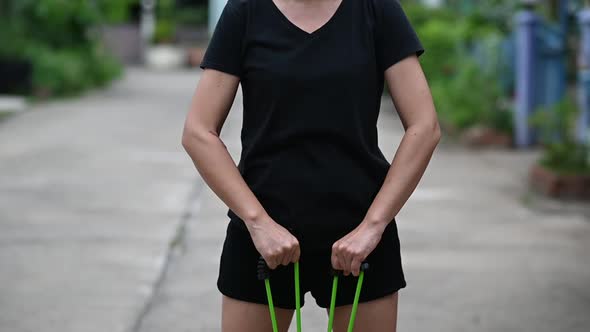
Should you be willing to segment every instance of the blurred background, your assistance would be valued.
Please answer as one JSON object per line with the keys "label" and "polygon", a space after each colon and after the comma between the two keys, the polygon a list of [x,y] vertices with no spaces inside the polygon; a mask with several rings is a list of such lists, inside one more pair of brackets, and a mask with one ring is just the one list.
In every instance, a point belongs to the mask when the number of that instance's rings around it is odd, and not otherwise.
{"label": "blurred background", "polygon": [[[225,0],[0,0],[0,332],[58,331],[73,332],[220,331],[220,296],[215,285],[227,218],[226,209],[202,181],[180,145],[182,129],[192,94],[200,76],[199,64]],[[399,331],[553,331],[590,332],[590,21],[590,3],[579,0],[446,0],[400,1],[427,50],[421,62],[432,89],[445,137],[419,187],[398,217],[407,286],[400,294]],[[404,132],[389,96],[384,96],[379,125],[380,145],[385,155],[391,159]],[[241,97],[239,93],[221,135],[236,161],[240,155]],[[327,326],[327,317],[308,296],[303,317],[305,330],[317,331]]]}

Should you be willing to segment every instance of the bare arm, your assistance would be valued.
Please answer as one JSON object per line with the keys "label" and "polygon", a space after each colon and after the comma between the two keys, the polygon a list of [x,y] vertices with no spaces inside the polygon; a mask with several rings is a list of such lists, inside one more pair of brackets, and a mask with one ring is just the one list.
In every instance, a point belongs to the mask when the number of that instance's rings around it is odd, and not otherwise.
{"label": "bare arm", "polygon": [[233,160],[219,136],[235,97],[239,82],[238,77],[212,70],[205,70],[193,97],[190,110],[187,116],[182,139],[182,144],[194,163],[199,172],[210,187],[226,204],[233,211],[248,224],[256,223],[265,213],[263,208],[245,182],[241,176]]}
{"label": "bare arm", "polygon": [[299,249],[297,240],[282,227],[272,220],[248,186],[241,175],[220,137],[220,133],[235,97],[239,83],[239,78],[219,71],[207,69],[203,74],[192,100],[191,107],[186,119],[182,139],[182,144],[194,163],[196,168],[208,185],[225,204],[245,222],[258,250],[272,269],[280,264],[286,264],[299,260]]}
{"label": "bare arm", "polygon": [[394,158],[383,185],[368,211],[363,221],[356,229],[334,244],[332,252],[332,264],[335,269],[342,270],[346,274],[358,275],[361,264],[377,246],[387,225],[393,220],[414,191],[423,175],[441,136],[440,130],[431,94],[426,79],[416,56],[411,56],[390,67],[385,73],[391,95],[404,127],[406,131]]}
{"label": "bare arm", "polygon": [[441,133],[432,97],[425,77],[418,60],[415,56],[406,59],[388,69],[385,75],[393,101],[406,131],[393,160],[392,165],[381,189],[367,213],[366,221],[386,225],[397,215],[416,188],[424,173],[435,149],[441,138]]}

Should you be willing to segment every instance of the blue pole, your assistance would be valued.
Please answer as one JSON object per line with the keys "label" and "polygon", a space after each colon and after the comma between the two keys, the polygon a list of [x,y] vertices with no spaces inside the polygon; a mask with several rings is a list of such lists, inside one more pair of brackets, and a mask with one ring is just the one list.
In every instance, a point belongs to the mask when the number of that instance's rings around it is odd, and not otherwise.
{"label": "blue pole", "polygon": [[578,72],[579,86],[580,116],[577,124],[576,137],[581,142],[587,142],[590,134],[590,52],[590,8],[585,8],[579,13],[578,20],[580,25],[581,39],[581,43],[579,61],[579,70]]}
{"label": "blue pole", "polygon": [[531,8],[526,8],[517,14],[516,19],[517,26],[516,41],[516,107],[514,116],[515,130],[515,143],[517,147],[529,147],[533,142],[533,136],[532,131],[529,125],[529,117],[533,112],[536,106],[536,92],[535,83],[538,78],[535,69],[537,59],[535,31],[540,19]]}
{"label": "blue pole", "polygon": [[541,72],[543,76],[537,78],[539,88],[537,102],[542,105],[548,106],[552,106],[560,102],[565,97],[567,83],[566,70],[566,45],[565,41],[566,37],[562,29],[555,25],[548,25],[538,30],[539,44],[537,51],[541,65],[537,65],[537,73]]}

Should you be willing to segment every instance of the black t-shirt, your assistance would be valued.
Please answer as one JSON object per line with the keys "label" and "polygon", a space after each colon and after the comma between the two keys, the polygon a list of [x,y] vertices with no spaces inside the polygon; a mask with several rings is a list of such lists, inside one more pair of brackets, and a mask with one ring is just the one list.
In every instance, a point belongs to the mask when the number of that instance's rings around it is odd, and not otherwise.
{"label": "black t-shirt", "polygon": [[[333,17],[317,31],[308,33],[294,25],[271,0],[228,0],[201,65],[240,77],[243,94],[242,154],[238,167],[246,182],[273,219],[301,235],[309,230],[316,234],[327,232],[345,233],[360,223],[382,185],[390,165],[378,147],[377,122],[384,83],[384,70],[408,56],[423,54],[422,45],[397,0],[343,0]],[[230,209],[228,215],[234,222],[240,219]]]}

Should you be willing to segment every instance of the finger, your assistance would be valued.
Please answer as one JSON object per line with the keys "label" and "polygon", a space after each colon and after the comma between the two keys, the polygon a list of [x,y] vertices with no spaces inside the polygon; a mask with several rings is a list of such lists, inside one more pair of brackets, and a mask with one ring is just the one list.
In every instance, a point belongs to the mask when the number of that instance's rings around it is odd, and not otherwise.
{"label": "finger", "polygon": [[337,255],[335,246],[333,246],[332,254],[331,257],[331,261],[333,269],[337,271],[342,271],[339,260]]}
{"label": "finger", "polygon": [[360,273],[360,267],[362,263],[362,260],[358,257],[354,257],[351,264],[351,268],[352,274],[356,277],[358,277]]}
{"label": "finger", "polygon": [[294,263],[293,258],[295,254],[296,249],[298,245],[297,240],[293,237],[291,237],[285,250],[285,254],[284,259],[282,263],[286,266],[292,263]]}
{"label": "finger", "polygon": [[273,270],[277,268],[277,266],[278,266],[274,260],[269,260],[268,259],[267,264],[269,268],[269,269]]}
{"label": "finger", "polygon": [[351,267],[352,263],[352,255],[351,251],[348,247],[344,247],[342,251],[342,258],[344,261],[344,265],[345,275],[347,275],[348,276],[352,271]]}
{"label": "finger", "polygon": [[340,264],[340,268],[345,276],[348,276],[350,273],[349,267],[349,263],[347,261],[346,254],[345,254],[343,249],[340,249],[337,254],[338,259]]}
{"label": "finger", "polygon": [[272,270],[276,269],[279,264],[278,258],[277,255],[271,255],[266,259],[268,267]]}
{"label": "finger", "polygon": [[300,247],[298,241],[297,244],[294,249],[293,253],[292,262],[294,263],[299,262],[301,254],[301,252]]}
{"label": "finger", "polygon": [[294,263],[295,262],[294,259],[296,249],[295,247],[291,247],[289,250],[288,255],[288,264]]}
{"label": "finger", "polygon": [[282,248],[282,253],[280,259],[280,263],[285,266],[289,265],[290,261],[291,261],[292,249],[291,245],[288,245]]}

